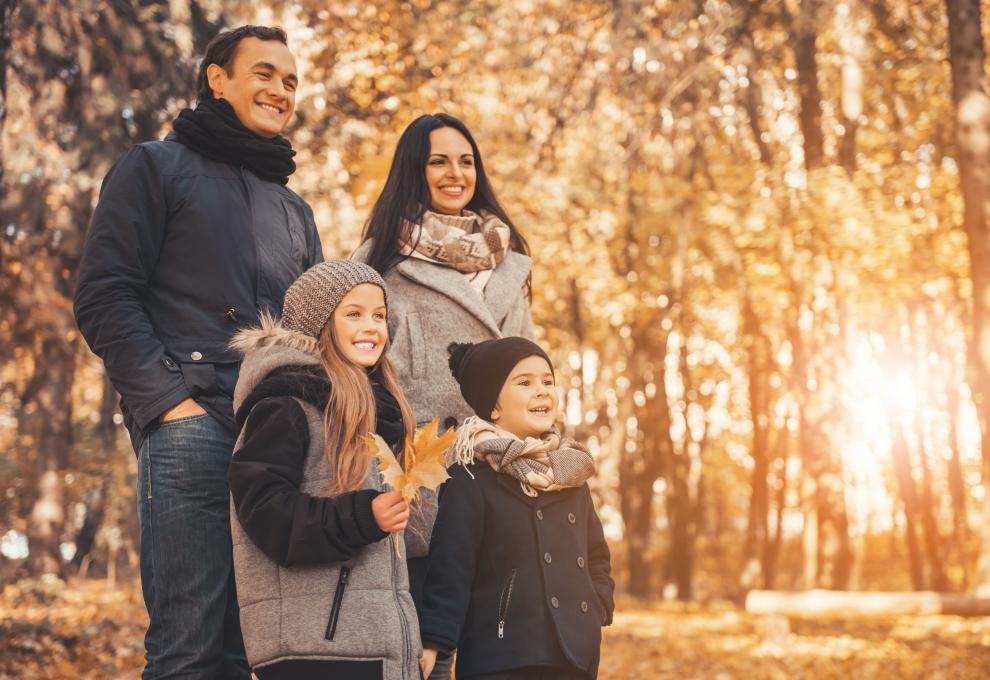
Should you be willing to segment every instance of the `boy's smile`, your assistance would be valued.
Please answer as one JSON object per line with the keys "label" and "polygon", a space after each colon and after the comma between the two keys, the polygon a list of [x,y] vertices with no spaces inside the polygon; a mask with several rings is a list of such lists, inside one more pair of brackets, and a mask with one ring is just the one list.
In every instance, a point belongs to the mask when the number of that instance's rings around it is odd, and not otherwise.
{"label": "boy's smile", "polygon": [[522,359],[511,371],[500,392],[491,416],[491,421],[520,438],[537,437],[550,430],[554,422],[558,403],[558,398],[553,373],[549,364],[540,356],[534,355]]}

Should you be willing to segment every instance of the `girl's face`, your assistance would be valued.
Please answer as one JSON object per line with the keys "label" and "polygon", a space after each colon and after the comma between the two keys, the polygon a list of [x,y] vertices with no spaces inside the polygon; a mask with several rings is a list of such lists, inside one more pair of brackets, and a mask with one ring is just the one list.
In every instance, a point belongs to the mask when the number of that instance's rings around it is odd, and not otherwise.
{"label": "girl's face", "polygon": [[501,428],[510,432],[521,439],[528,437],[538,437],[549,430],[554,423],[558,401],[553,373],[550,366],[544,358],[534,355],[521,360],[510,373],[499,394],[491,420]]}
{"label": "girl's face", "polygon": [[343,298],[334,311],[332,319],[336,341],[341,352],[348,360],[361,367],[368,368],[376,364],[384,351],[388,336],[385,300],[383,290],[375,284],[363,283],[352,288]]}
{"label": "girl's face", "polygon": [[425,176],[430,191],[431,203],[430,209],[436,212],[458,216],[474,196],[476,177],[475,159],[470,143],[458,130],[450,127],[442,127],[430,132],[430,150],[425,169]]}

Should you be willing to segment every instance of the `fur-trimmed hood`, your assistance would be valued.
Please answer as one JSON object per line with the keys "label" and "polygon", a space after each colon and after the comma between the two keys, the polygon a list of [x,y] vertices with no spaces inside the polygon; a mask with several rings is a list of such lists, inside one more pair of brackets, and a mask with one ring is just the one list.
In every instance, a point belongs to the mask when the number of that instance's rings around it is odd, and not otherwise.
{"label": "fur-trimmed hood", "polygon": [[266,314],[262,314],[259,326],[245,329],[236,333],[229,346],[244,357],[234,395],[233,406],[236,414],[256,386],[270,374],[281,368],[289,366],[308,367],[321,365],[318,352],[316,339],[298,331],[287,329],[281,325],[280,321]]}

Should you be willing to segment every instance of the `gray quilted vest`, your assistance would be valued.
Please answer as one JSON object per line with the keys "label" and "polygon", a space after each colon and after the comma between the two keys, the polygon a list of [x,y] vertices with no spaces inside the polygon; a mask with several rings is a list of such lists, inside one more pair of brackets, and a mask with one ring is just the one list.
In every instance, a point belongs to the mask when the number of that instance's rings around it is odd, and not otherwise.
{"label": "gray quilted vest", "polygon": [[[282,567],[265,556],[246,535],[231,505],[231,520],[234,564],[242,633],[249,663],[255,668],[290,659],[383,660],[384,680],[418,680],[418,661],[422,650],[417,617],[409,589],[404,540],[398,536],[403,557],[397,556],[391,538],[366,546],[354,559],[341,563]],[[233,344],[245,354],[234,398],[235,411],[260,381],[274,369],[284,365],[318,364],[313,339],[266,322],[261,328],[240,333]],[[316,496],[326,496],[332,473],[323,454],[322,412],[300,400],[308,421],[310,443],[300,491]],[[378,470],[373,466],[363,488],[381,488]],[[242,443],[239,437],[234,456]]]}

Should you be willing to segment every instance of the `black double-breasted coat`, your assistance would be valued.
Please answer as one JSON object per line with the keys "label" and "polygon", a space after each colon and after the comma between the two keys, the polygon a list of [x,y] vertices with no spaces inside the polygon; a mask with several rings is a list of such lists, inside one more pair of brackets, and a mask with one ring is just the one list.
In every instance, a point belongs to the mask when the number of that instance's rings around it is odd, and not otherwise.
{"label": "black double-breasted coat", "polygon": [[419,617],[424,643],[441,649],[458,649],[457,678],[534,666],[571,667],[596,678],[602,626],[611,622],[614,605],[609,550],[587,485],[528,497],[517,480],[482,463],[466,467],[454,466],[440,496],[438,515],[430,543],[429,566]]}

